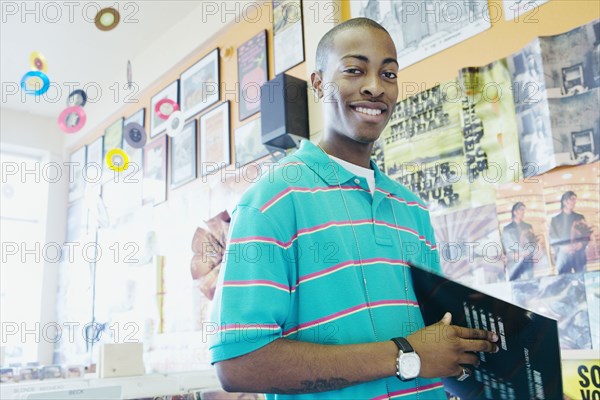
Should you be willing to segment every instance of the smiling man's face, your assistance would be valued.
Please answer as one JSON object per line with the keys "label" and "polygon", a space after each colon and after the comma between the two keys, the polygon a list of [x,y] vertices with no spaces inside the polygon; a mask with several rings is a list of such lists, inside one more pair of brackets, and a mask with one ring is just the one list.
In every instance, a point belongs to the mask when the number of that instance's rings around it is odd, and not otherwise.
{"label": "smiling man's face", "polygon": [[390,118],[398,96],[396,51],[394,43],[384,30],[367,27],[344,30],[336,35],[328,60],[326,70],[312,75],[312,82],[323,102],[325,118],[325,131],[343,141],[347,139],[366,144],[377,140]]}

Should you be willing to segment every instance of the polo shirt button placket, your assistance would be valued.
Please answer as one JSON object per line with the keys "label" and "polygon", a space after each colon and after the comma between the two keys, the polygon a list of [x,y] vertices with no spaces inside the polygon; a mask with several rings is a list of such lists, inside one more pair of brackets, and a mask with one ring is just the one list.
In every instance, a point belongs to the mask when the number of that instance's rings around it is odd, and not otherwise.
{"label": "polo shirt button placket", "polygon": [[358,185],[360,184],[360,181],[357,177],[355,180],[354,178],[354,183]]}

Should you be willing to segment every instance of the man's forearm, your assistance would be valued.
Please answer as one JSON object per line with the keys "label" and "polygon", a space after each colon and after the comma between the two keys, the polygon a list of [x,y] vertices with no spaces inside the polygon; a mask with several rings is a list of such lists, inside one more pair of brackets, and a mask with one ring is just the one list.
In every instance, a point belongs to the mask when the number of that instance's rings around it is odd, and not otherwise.
{"label": "man's forearm", "polygon": [[255,351],[239,357],[216,363],[217,373],[225,390],[251,392],[297,394],[335,390],[360,383],[393,376],[397,370],[395,360],[398,353],[396,345],[391,341],[350,345],[326,345],[282,339],[277,340]]}

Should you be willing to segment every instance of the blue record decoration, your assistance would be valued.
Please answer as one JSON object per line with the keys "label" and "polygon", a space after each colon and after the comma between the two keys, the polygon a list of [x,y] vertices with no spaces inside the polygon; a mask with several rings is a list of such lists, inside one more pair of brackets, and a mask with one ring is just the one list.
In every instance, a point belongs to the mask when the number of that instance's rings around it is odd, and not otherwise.
{"label": "blue record decoration", "polygon": [[[21,89],[27,94],[37,96],[42,95],[48,91],[50,85],[50,81],[48,77],[44,72],[35,70],[37,71],[29,71],[25,73],[21,80],[20,85],[21,83]],[[35,90],[29,88],[27,84],[28,80],[35,78],[42,81],[42,85],[39,89]]]}

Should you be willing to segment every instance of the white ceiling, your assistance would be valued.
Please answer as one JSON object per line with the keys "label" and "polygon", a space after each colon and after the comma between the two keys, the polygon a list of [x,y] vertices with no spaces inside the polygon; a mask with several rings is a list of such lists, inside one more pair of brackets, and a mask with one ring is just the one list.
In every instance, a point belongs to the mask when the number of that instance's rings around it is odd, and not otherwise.
{"label": "white ceiling", "polygon": [[[209,0],[177,1],[136,1],[122,0],[109,2],[84,1],[80,2],[2,2],[2,15],[0,49],[0,72],[2,83],[2,108],[18,110],[42,116],[56,118],[65,107],[71,84],[78,88],[86,88],[90,102],[97,97],[96,104],[88,103],[85,108],[88,115],[87,129],[99,123],[122,105],[125,95],[132,94],[124,89],[127,78],[127,61],[132,60],[133,80],[142,91],[237,16],[230,14],[224,17],[208,15],[202,3]],[[37,97],[23,94],[20,89],[20,82],[23,75],[30,70],[30,55],[33,50],[44,54],[48,67],[47,75],[54,84],[44,96]],[[121,21],[113,31],[99,31],[92,20],[99,8],[109,6],[119,9]],[[118,93],[119,98],[115,101],[114,97]]]}

